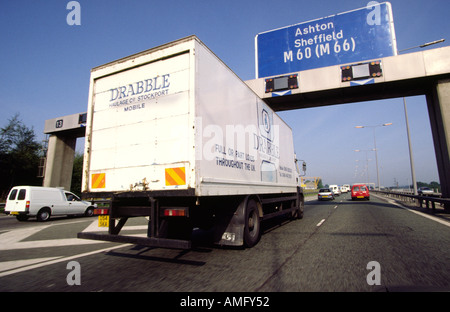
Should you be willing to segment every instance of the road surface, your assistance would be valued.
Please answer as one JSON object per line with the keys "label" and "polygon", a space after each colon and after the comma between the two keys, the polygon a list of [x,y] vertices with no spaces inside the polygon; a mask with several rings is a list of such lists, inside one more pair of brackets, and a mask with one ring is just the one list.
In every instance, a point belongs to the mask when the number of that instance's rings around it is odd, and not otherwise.
{"label": "road surface", "polygon": [[[305,203],[304,219],[292,221],[277,219],[264,223],[264,233],[259,244],[249,249],[220,247],[209,244],[209,233],[197,229],[193,234],[194,249],[186,251],[171,250],[77,239],[76,234],[81,231],[89,231],[96,227],[96,218],[59,218],[41,224],[33,220],[19,222],[8,216],[0,215],[0,292],[35,291],[83,291],[198,292],[252,292],[361,291],[366,292],[377,291],[450,290],[450,223],[428,218],[373,196],[370,201],[351,201],[349,194],[344,194],[332,201],[318,202],[315,198]],[[123,231],[134,234],[146,233],[145,218],[136,218]],[[74,260],[78,267],[71,266]]]}

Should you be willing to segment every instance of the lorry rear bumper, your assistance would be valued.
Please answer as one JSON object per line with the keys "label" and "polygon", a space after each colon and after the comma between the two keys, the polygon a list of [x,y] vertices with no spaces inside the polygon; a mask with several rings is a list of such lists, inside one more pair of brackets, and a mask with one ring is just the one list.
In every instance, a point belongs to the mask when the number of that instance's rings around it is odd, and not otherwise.
{"label": "lorry rear bumper", "polygon": [[170,239],[150,237],[130,236],[109,234],[101,233],[85,232],[77,233],[77,237],[83,239],[87,239],[105,241],[125,243],[135,244],[144,246],[153,247],[163,248],[178,249],[191,249],[191,241],[184,240]]}

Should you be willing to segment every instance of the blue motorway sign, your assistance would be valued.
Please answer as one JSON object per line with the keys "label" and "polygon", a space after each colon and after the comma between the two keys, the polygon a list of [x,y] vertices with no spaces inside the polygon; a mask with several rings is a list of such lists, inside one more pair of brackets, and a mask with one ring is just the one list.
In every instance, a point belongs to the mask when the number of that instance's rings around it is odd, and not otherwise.
{"label": "blue motorway sign", "polygon": [[328,66],[357,62],[396,55],[396,44],[391,5],[387,2],[381,3],[372,0],[366,7],[343,13],[258,34],[255,41],[256,49],[256,78],[272,76]]}

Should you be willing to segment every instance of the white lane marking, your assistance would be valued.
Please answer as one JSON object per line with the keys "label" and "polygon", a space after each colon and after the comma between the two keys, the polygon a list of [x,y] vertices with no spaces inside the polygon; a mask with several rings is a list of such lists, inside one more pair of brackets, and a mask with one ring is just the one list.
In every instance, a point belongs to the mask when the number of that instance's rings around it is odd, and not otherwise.
{"label": "white lane marking", "polygon": [[3,272],[22,267],[24,267],[35,264],[53,260],[59,258],[63,257],[61,256],[57,256],[59,257],[52,257],[40,258],[21,260],[17,260],[0,262],[0,272]]}
{"label": "white lane marking", "polygon": [[11,230],[7,232],[0,234],[0,250],[6,245],[12,244],[20,241],[39,232],[44,229],[48,228],[51,225],[46,225],[48,226],[30,227],[31,228],[17,229]]}
{"label": "white lane marking", "polygon": [[431,215],[426,214],[419,211],[413,210],[406,207],[401,207],[409,211],[424,217],[437,222],[439,223],[447,226],[450,227],[450,222],[447,221],[433,216]]}
{"label": "white lane marking", "polygon": [[325,219],[323,219],[315,226],[320,227],[325,221]]}
{"label": "white lane marking", "polygon": [[[104,243],[107,241],[90,240],[74,238],[41,240],[35,241],[21,241],[53,225],[46,225],[47,226],[42,226],[9,231],[0,235],[0,251],[8,250],[27,249],[35,248],[56,247],[95,244]],[[90,231],[108,231],[106,227],[102,228],[98,227],[98,221],[94,220],[83,232]],[[147,225],[139,225],[137,226],[125,226],[121,231],[132,230],[147,230]],[[60,224],[53,224],[58,225]]]}
{"label": "white lane marking", "polygon": [[[0,234],[0,250],[11,250],[36,248],[55,247],[80,245],[106,243],[106,241],[89,240],[76,238],[43,240],[35,241],[22,241],[25,239],[37,233],[54,225],[62,225],[60,224],[48,224],[50,225],[39,226],[23,229],[13,230]],[[9,275],[61,262],[107,251],[131,245],[132,244],[121,244],[117,246],[106,248],[85,253],[67,257],[60,256],[41,258],[0,262],[0,277]],[[98,220],[94,220],[84,231],[94,231],[109,230],[106,228],[98,228]],[[148,226],[126,226],[122,230],[146,230]],[[145,237],[148,234],[136,234],[133,236],[141,236]]]}
{"label": "white lane marking", "polygon": [[43,240],[35,241],[15,242],[11,242],[8,244],[0,244],[0,250],[2,251],[6,250],[29,249],[36,248],[55,247],[72,246],[77,245],[96,244],[100,243],[104,243],[104,241],[85,240],[76,238],[71,238],[67,239],[63,239]]}
{"label": "white lane marking", "polygon": [[412,212],[421,216],[437,222],[439,223],[450,227],[450,222],[440,218],[438,218],[428,214],[408,208],[397,202],[393,200],[388,198],[384,198],[380,196],[376,196],[375,194],[375,197],[386,201],[389,203]]}
{"label": "white lane marking", "polygon": [[67,262],[73,259],[75,259],[103,252],[107,252],[116,249],[132,245],[133,244],[123,244],[116,246],[102,249],[84,253],[62,258],[59,258],[45,262],[27,266],[25,267],[19,268],[5,272],[0,272],[0,277],[18,273],[29,270],[45,266],[50,265],[61,262]]}

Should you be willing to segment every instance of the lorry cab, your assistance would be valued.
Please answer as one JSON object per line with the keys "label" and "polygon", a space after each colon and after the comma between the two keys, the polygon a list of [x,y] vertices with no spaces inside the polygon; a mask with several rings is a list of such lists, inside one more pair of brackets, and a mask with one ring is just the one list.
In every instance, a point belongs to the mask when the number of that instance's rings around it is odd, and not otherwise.
{"label": "lorry cab", "polygon": [[28,186],[17,186],[12,188],[8,195],[5,207],[5,214],[14,215],[20,221],[24,221],[31,217],[36,217],[38,221],[47,221],[51,216],[64,215],[81,215],[92,216],[95,206],[89,202],[81,201],[79,197],[72,193],[59,188],[55,188]]}

